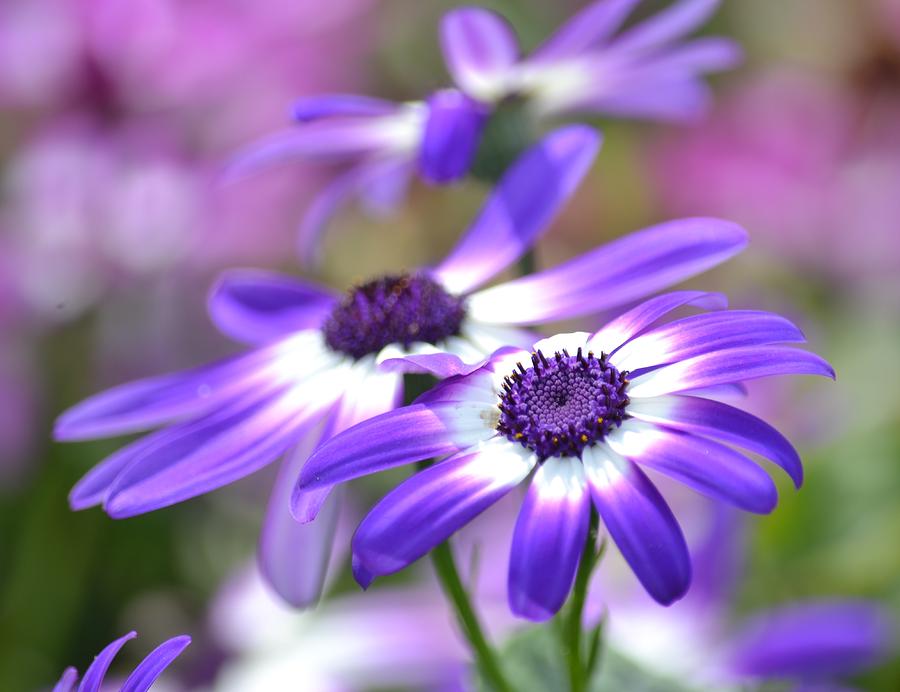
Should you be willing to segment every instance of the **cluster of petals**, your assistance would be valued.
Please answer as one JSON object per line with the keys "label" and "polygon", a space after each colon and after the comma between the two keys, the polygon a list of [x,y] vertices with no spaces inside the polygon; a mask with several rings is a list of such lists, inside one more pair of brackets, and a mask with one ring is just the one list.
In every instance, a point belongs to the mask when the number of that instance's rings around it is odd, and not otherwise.
{"label": "cluster of petals", "polygon": [[[396,572],[419,558],[531,476],[513,536],[508,579],[509,606],[518,615],[538,621],[557,612],[570,591],[587,536],[592,503],[610,536],[648,593],[659,603],[670,604],[685,595],[691,580],[691,563],[683,534],[670,508],[642,468],[666,475],[707,496],[754,513],[769,513],[777,503],[777,489],[765,469],[739,449],[761,456],[782,468],[799,488],[803,471],[797,452],[781,434],[764,421],[716,398],[730,389],[739,391],[746,381],[773,375],[806,374],[834,377],[833,369],[819,356],[792,346],[805,340],[799,329],[785,318],[767,312],[718,309],[653,326],[659,320],[683,305],[724,308],[723,296],[682,290],[647,300],[594,332],[562,334],[535,342],[532,351],[502,348],[485,366],[469,374],[448,378],[410,405],[366,421],[321,444],[300,472],[299,489],[314,491],[396,466],[438,457],[444,459],[404,481],[377,504],[359,526],[353,540],[354,571],[364,586],[377,576]],[[577,455],[544,456],[498,430],[499,404],[509,375],[531,360],[532,354],[599,354],[620,372],[627,372],[625,416],[621,424]]]}

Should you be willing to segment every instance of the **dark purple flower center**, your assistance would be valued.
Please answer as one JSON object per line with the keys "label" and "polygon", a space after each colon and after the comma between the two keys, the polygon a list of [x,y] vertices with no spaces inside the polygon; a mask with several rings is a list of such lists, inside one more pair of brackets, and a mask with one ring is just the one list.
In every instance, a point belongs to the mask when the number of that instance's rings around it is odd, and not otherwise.
{"label": "dark purple flower center", "polygon": [[351,289],[346,296],[335,308],[323,327],[325,339],[330,348],[358,359],[366,355],[378,353],[384,347],[394,342],[408,348],[414,341],[436,344],[453,335],[458,335],[465,315],[464,299],[448,294],[440,284],[421,274],[402,274],[384,276]]}
{"label": "dark purple flower center", "polygon": [[520,364],[504,381],[499,407],[501,412],[497,427],[498,431],[536,453],[541,461],[552,456],[580,456],[584,449],[602,440],[610,430],[619,426],[626,416],[625,410],[629,401],[625,391],[628,381],[626,372],[620,372],[608,362],[605,353],[598,358],[591,352],[584,356],[581,349],[572,357],[565,351],[547,359],[540,351],[532,354],[532,367],[526,368]]}

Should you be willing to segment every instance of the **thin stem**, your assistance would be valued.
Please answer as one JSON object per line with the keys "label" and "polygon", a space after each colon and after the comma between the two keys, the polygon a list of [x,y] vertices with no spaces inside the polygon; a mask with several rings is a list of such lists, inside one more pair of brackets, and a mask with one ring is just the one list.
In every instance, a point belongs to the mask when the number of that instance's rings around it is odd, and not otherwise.
{"label": "thin stem", "polygon": [[476,663],[487,682],[498,692],[512,692],[512,688],[506,679],[496,655],[485,635],[478,617],[461,580],[449,544],[445,541],[431,551],[431,558],[439,580],[444,591],[452,603],[462,630],[473,651]]}
{"label": "thin stem", "polygon": [[570,686],[571,692],[583,692],[587,689],[588,675],[587,667],[582,661],[582,644],[581,640],[583,612],[591,573],[601,554],[595,549],[599,519],[596,509],[592,506],[589,529],[576,576],[567,617],[562,623],[562,631],[563,647],[567,660]]}

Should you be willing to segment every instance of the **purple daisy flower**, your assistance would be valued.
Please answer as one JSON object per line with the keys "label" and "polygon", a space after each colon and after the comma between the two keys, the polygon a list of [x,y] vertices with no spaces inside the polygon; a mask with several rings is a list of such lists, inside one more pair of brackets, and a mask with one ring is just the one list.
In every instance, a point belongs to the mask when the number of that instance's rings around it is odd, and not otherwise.
{"label": "purple daisy flower", "polygon": [[[303,261],[313,260],[318,240],[328,220],[342,203],[355,195],[374,213],[394,209],[413,175],[435,184],[452,183],[469,173],[485,131],[501,104],[524,104],[529,132],[538,131],[541,118],[579,114],[598,114],[659,119],[680,119],[698,114],[706,104],[709,92],[700,75],[734,66],[740,58],[736,43],[720,38],[702,38],[684,44],[679,40],[702,24],[715,11],[719,0],[682,0],[652,18],[614,36],[639,0],[601,0],[580,11],[530,56],[521,60],[515,36],[503,17],[482,8],[462,8],[449,12],[442,21],[441,42],[449,70],[459,88],[438,90],[423,101],[400,103],[351,94],[329,94],[304,98],[295,105],[293,115],[299,125],[253,143],[235,156],[224,177],[232,180],[278,163],[297,160],[338,162],[348,168],[315,199],[300,225],[299,248]],[[500,126],[504,137],[517,128]],[[517,142],[514,148],[519,152],[528,142]]]}
{"label": "purple daisy flower", "polygon": [[585,7],[528,56],[522,59],[514,32],[504,18],[486,9],[471,7],[456,9],[445,15],[441,28],[442,47],[448,67],[459,88],[480,103],[496,105],[510,98],[524,99],[529,109],[542,116],[592,113],[596,114],[669,120],[697,116],[707,104],[710,95],[701,75],[734,67],[742,57],[735,42],[717,37],[706,37],[682,43],[682,39],[709,19],[721,0],[680,0],[659,13],[620,32],[621,27],[640,0],[600,0]]}
{"label": "purple daisy flower", "polygon": [[486,366],[468,375],[449,378],[409,406],[378,416],[328,440],[313,453],[301,472],[298,486],[310,492],[394,466],[435,457],[448,457],[406,481],[380,501],[358,527],[353,543],[355,573],[364,586],[377,576],[393,573],[417,560],[534,473],[514,531],[508,579],[510,607],[518,615],[539,621],[556,614],[570,591],[587,534],[592,500],[609,534],[648,593],[663,605],[683,597],[691,581],[691,565],[684,537],[668,505],[640,467],[666,474],[702,493],[751,512],[767,513],[775,507],[778,495],[772,479],[757,463],[728,445],[734,445],[767,458],[784,469],[798,487],[803,482],[800,458],[787,440],[765,421],[703,395],[705,389],[737,386],[743,381],[770,375],[813,374],[834,377],[832,368],[816,355],[781,344],[805,341],[797,326],[771,313],[741,310],[708,312],[651,328],[652,324],[677,307],[715,300],[715,295],[678,292],[655,297],[618,317],[597,332],[563,334],[538,341],[530,351],[503,348]]}
{"label": "purple daisy flower", "polygon": [[[182,635],[168,640],[157,647],[133,670],[120,688],[120,692],[145,692],[151,688],[159,676],[181,653],[191,642],[190,636]],[[106,646],[95,658],[79,682],[77,670],[72,667],[67,668],[53,689],[53,692],[75,692],[77,684],[77,692],[99,692],[103,684],[109,667],[112,661],[126,642],[136,637],[137,633],[133,631]]]}
{"label": "purple daisy flower", "polygon": [[[343,298],[317,286],[288,277],[254,272],[226,273],[211,295],[209,308],[213,320],[223,333],[255,346],[250,352],[194,370],[126,384],[88,399],[60,416],[54,432],[58,440],[77,440],[123,434],[165,426],[114,453],[89,472],[73,489],[69,502],[75,510],[102,504],[108,515],[119,519],[155,510],[213,490],[256,471],[291,450],[275,483],[260,544],[261,566],[267,578],[286,600],[299,606],[316,600],[322,587],[339,501],[324,488],[309,492],[293,492],[294,482],[314,442],[400,404],[403,372],[428,372],[441,377],[471,372],[500,346],[533,344],[535,335],[521,326],[586,314],[634,300],[716,265],[740,251],[746,243],[746,232],[729,222],[696,218],[665,224],[633,234],[545,272],[484,289],[474,290],[520,257],[546,227],[588,169],[599,144],[595,131],[583,126],[570,126],[551,133],[511,167],[474,223],[447,258],[435,268],[378,278],[353,288]],[[320,520],[305,526],[292,520],[288,507],[300,521]],[[305,555],[301,570],[295,561],[298,554]]]}
{"label": "purple daisy flower", "polygon": [[306,97],[294,106],[294,117],[299,126],[276,133],[249,145],[235,156],[225,172],[225,181],[233,181],[272,165],[297,159],[342,164],[347,168],[317,196],[304,216],[299,229],[298,244],[301,259],[310,263],[315,257],[318,239],[333,214],[349,198],[358,197],[369,211],[378,214],[393,210],[404,196],[411,178],[417,173],[426,181],[437,184],[451,183],[466,174],[474,157],[489,110],[457,90],[445,89],[434,93],[424,102],[396,103],[371,97],[340,94]]}

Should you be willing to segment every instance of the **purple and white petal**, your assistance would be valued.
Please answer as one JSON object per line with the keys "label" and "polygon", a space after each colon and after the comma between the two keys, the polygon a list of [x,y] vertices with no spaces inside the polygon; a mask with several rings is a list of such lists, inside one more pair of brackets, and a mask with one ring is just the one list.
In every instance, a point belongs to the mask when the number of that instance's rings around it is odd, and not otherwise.
{"label": "purple and white petal", "polygon": [[803,480],[803,469],[799,455],[788,440],[774,428],[764,421],[748,413],[724,403],[694,396],[674,395],[632,400],[629,406],[629,414],[640,420],[661,424],[679,430],[720,439],[730,444],[734,444],[761,455],[781,467],[792,479],[796,487],[801,487]]}
{"label": "purple and white petal", "polygon": [[777,503],[777,490],[769,475],[752,460],[725,445],[687,433],[669,430],[642,421],[628,420],[606,437],[606,442],[615,452],[645,467],[649,467],[674,479],[711,498],[729,503],[747,511],[764,514],[772,511]]}
{"label": "purple and white petal", "polygon": [[559,458],[551,457],[539,466],[533,478],[515,526],[512,542],[508,582],[509,606],[514,614],[535,621],[550,619],[561,608],[571,589],[586,540],[590,514],[590,497],[581,460],[574,458]]}
{"label": "purple and white petal", "polygon": [[396,343],[387,346],[378,353],[376,363],[381,371],[395,373],[421,373],[430,374],[441,379],[455,375],[467,374],[476,370],[484,364],[488,355],[464,338],[453,336],[436,345],[418,341],[406,348]]}
{"label": "purple and white petal", "polygon": [[479,403],[449,402],[445,403],[412,404],[365,421],[327,440],[313,453],[301,472],[295,494],[304,490],[335,484],[404,464],[453,453],[494,435],[492,416],[496,407]]}
{"label": "purple and white petal", "polygon": [[[571,125],[553,131],[519,157],[504,174],[477,218],[452,251],[434,271],[434,276],[450,293],[462,294],[487,281],[522,256],[549,226],[554,217],[577,188],[592,164],[600,144],[600,137],[593,129],[580,125]],[[491,318],[483,319],[472,310],[474,318],[487,322],[496,322]]]}
{"label": "purple and white petal", "polygon": [[687,545],[677,521],[660,493],[639,468],[604,445],[597,445],[584,450],[583,457],[585,472],[594,502],[606,528],[619,550],[646,590],[659,604],[668,605],[685,596],[691,580],[691,566]]}
{"label": "purple and white petal", "polygon": [[732,646],[730,668],[736,675],[769,678],[819,679],[855,673],[875,664],[888,653],[893,642],[893,626],[884,610],[876,604],[862,601],[818,601],[792,605],[756,615],[743,625]]}
{"label": "purple and white petal", "polygon": [[613,47],[618,54],[639,55],[653,51],[682,37],[698,28],[710,18],[720,4],[720,0],[681,0],[652,17],[636,25],[616,38]]}
{"label": "purple and white petal", "polygon": [[326,94],[298,98],[292,108],[292,117],[299,122],[307,122],[329,117],[374,117],[392,114],[399,110],[400,106],[393,102],[368,96],[351,94]]}
{"label": "purple and white petal", "polygon": [[727,308],[727,297],[723,294],[698,291],[677,291],[650,298],[612,320],[590,337],[587,345],[595,352],[612,353],[622,345],[648,328],[654,323],[677,308],[687,305],[710,310],[719,310]]}
{"label": "purple and white petal", "polygon": [[475,156],[488,115],[487,108],[459,91],[447,89],[434,92],[427,102],[428,114],[419,157],[419,170],[424,180],[438,185],[455,181],[465,176]]}
{"label": "purple and white petal", "polygon": [[172,427],[161,434],[156,444],[146,450],[118,475],[109,490],[104,506],[107,513],[114,518],[124,518],[161,508],[207,492],[240,479],[277,459],[299,441],[340,396],[346,384],[348,369],[337,367],[263,397],[248,397],[200,419]]}
{"label": "purple and white petal", "polygon": [[78,671],[73,667],[67,667],[58,681],[54,686],[52,692],[75,692],[76,687],[75,687],[78,682]]}
{"label": "purple and white petal", "polygon": [[335,362],[336,357],[325,350],[321,336],[317,330],[309,330],[239,356],[183,372],[140,380],[116,387],[89,398],[65,412],[57,420],[54,431],[55,439],[69,441],[132,433],[211,410],[252,389],[276,386],[290,378],[299,378]]}
{"label": "purple and white petal", "polygon": [[338,300],[334,293],[315,285],[286,275],[256,270],[230,270],[221,274],[213,287],[208,300],[208,311],[213,322],[222,333],[244,343],[257,344],[268,342],[302,330],[319,328]]}
{"label": "purple and white petal", "polygon": [[448,12],[442,19],[440,29],[441,46],[448,69],[455,83],[472,97],[491,102],[503,95],[506,76],[517,60],[519,52],[515,34],[505,19],[499,15],[486,9],[471,7],[464,7]]}
{"label": "purple and white petal", "polygon": [[835,378],[834,371],[829,364],[817,355],[794,348],[779,346],[762,346],[728,349],[698,356],[666,366],[635,378],[628,387],[628,395],[633,398],[643,398],[734,382],[740,382],[762,377],[793,374],[807,374]]}
{"label": "purple and white petal", "polygon": [[417,473],[401,484],[379,502],[359,525],[353,540],[353,552],[360,565],[373,575],[380,576],[398,571],[421,557],[498,500],[528,476],[537,459],[521,446],[512,444],[504,438],[497,437],[473,449],[468,450]]}
{"label": "purple and white petal", "polygon": [[633,339],[612,354],[610,360],[618,369],[631,371],[670,363],[718,350],[781,343],[801,343],[806,340],[801,330],[784,317],[767,312],[743,310],[732,310],[687,317],[656,328]]}
{"label": "purple and white petal", "polygon": [[564,24],[528,58],[529,62],[542,61],[551,62],[566,58],[575,57],[588,50],[602,46],[615,34],[640,0],[599,0],[586,6]]}
{"label": "purple and white petal", "polygon": [[[616,84],[595,84],[594,89],[584,89],[570,97],[570,101],[564,106],[569,110],[588,110],[609,116],[669,121],[687,121],[694,120],[708,110],[712,98],[710,88],[698,78],[691,76],[673,78],[665,74],[647,75],[642,80],[638,74],[630,82],[623,72]],[[609,66],[600,66],[599,71],[607,71]]]}
{"label": "purple and white petal", "polygon": [[468,299],[469,314],[475,319],[500,324],[530,324],[586,315],[636,299],[702,272],[730,258],[742,250],[748,241],[746,231],[736,224],[714,218],[692,218],[665,223],[632,234],[596,249],[555,268],[480,291]]}
{"label": "purple and white petal", "polygon": [[107,645],[95,658],[85,673],[78,687],[78,692],[99,692],[109,667],[112,661],[127,641],[133,639],[137,636],[136,632],[132,631]]}
{"label": "purple and white petal", "polygon": [[162,673],[181,653],[191,642],[191,638],[185,634],[171,639],[164,642],[151,652],[134,670],[122,686],[120,692],[147,692]]}

